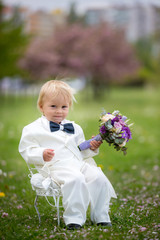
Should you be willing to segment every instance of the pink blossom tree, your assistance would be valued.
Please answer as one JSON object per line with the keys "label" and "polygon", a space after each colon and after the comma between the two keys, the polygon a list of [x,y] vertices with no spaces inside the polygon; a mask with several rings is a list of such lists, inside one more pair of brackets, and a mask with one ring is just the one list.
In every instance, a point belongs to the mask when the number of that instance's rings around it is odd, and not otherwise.
{"label": "pink blossom tree", "polygon": [[79,76],[84,76],[91,79],[92,86],[96,97],[106,85],[112,81],[120,81],[125,77],[134,73],[138,67],[138,62],[136,58],[132,47],[125,39],[123,33],[112,29],[112,28],[105,24],[91,27],[85,27],[75,24],[67,26],[63,28],[57,29],[53,36],[44,41],[34,41],[30,46],[25,56],[21,61],[20,64],[22,68],[28,70],[33,78],[44,79],[58,76],[62,77]]}

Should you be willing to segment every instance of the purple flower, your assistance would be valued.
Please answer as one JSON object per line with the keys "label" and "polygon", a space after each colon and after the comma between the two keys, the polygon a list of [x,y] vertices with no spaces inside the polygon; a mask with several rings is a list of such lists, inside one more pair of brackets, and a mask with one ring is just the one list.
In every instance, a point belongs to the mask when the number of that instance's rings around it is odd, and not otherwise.
{"label": "purple flower", "polygon": [[100,128],[100,132],[101,134],[105,134],[106,132],[105,124],[104,126],[103,124]]}
{"label": "purple flower", "polygon": [[114,122],[119,122],[121,120],[122,116],[118,115],[116,117],[111,120],[111,124],[114,125]]}
{"label": "purple flower", "polygon": [[132,139],[131,132],[129,128],[130,127],[124,126],[122,128],[122,138],[129,139],[127,140]]}
{"label": "purple flower", "polygon": [[127,124],[122,120],[124,119],[120,119],[119,122],[122,126],[125,126]]}

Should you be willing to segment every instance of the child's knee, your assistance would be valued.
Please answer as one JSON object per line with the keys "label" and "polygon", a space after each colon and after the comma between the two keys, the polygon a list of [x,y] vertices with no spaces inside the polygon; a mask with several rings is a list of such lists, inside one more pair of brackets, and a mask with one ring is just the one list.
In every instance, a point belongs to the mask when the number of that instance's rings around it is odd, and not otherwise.
{"label": "child's knee", "polygon": [[100,171],[98,171],[95,179],[96,183],[100,185],[101,187],[101,185],[105,185],[106,183],[106,178],[104,174]]}
{"label": "child's knee", "polygon": [[85,179],[83,175],[84,174],[78,173],[80,174],[77,173],[76,175],[72,176],[71,182],[73,183],[71,184],[78,185],[84,184],[85,186],[86,182],[85,184]]}

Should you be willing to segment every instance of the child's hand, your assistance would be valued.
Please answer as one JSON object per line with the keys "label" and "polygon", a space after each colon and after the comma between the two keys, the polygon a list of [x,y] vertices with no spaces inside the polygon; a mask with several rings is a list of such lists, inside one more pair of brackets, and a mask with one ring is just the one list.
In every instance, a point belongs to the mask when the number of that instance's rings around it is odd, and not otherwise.
{"label": "child's hand", "polygon": [[[89,148],[94,151],[95,150],[98,148],[99,148],[102,143],[102,141],[100,141],[92,140],[90,143],[91,147]],[[93,135],[92,138],[94,137]]]}
{"label": "child's hand", "polygon": [[43,157],[44,161],[47,161],[45,162],[51,161],[51,160],[54,156],[55,154],[53,149],[45,149],[43,153]]}

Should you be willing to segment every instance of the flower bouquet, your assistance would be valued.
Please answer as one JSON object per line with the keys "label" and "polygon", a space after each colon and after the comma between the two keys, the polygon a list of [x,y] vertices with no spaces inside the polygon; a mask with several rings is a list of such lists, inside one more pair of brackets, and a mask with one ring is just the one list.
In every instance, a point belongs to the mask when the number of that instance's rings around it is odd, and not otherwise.
{"label": "flower bouquet", "polygon": [[93,138],[86,141],[85,141],[78,146],[81,151],[87,149],[91,147],[90,143],[92,140],[96,140],[99,141],[104,140],[110,144],[108,145],[113,145],[116,150],[119,151],[119,150],[123,151],[124,155],[128,152],[126,152],[127,148],[125,146],[129,139],[132,139],[132,135],[130,130],[130,126],[133,124],[128,125],[128,121],[126,116],[124,116],[117,110],[112,113],[106,113],[106,111],[103,111],[102,113],[99,121],[101,122],[99,130],[99,134]]}

